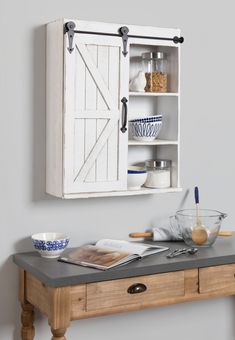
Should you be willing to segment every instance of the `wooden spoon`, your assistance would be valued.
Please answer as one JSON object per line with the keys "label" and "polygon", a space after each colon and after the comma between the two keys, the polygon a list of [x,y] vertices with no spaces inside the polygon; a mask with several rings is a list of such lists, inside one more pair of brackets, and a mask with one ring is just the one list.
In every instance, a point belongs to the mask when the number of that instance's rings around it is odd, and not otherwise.
{"label": "wooden spoon", "polygon": [[193,228],[192,233],[192,239],[195,244],[201,245],[207,242],[208,238],[208,234],[205,228],[202,224],[199,217],[199,191],[198,187],[195,187],[194,193],[195,197],[196,211],[196,224]]}

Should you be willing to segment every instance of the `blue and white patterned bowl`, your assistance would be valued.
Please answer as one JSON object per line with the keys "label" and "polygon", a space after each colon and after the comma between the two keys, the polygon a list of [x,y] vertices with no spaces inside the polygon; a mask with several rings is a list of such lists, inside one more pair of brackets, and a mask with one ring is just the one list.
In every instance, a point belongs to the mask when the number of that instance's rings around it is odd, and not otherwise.
{"label": "blue and white patterned bowl", "polygon": [[149,117],[141,119],[137,119],[129,122],[130,129],[133,139],[140,141],[144,141],[148,142],[152,141],[159,135],[162,125],[162,117],[163,116],[159,115],[158,116]]}
{"label": "blue and white patterned bowl", "polygon": [[151,122],[158,121],[162,121],[162,114],[158,115],[149,116],[145,117],[132,120],[129,122]]}
{"label": "blue and white patterned bowl", "polygon": [[69,239],[65,234],[53,232],[50,232],[46,233],[41,233],[35,234],[31,236],[33,244],[36,250],[40,253],[42,257],[49,258],[56,258],[60,256],[60,255],[64,250],[67,246],[69,242]]}

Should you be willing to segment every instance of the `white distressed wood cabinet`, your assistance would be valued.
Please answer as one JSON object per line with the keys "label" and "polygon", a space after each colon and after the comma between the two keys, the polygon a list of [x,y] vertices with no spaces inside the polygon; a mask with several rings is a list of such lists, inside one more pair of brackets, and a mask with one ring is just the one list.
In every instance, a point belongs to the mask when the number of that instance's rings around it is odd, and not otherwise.
{"label": "white distressed wood cabinet", "polygon": [[[133,195],[180,191],[180,173],[179,168],[180,138],[180,44],[175,42],[180,35],[180,30],[127,25],[129,31],[127,37],[120,29],[124,25],[63,19],[47,24],[47,112],[46,143],[47,155],[46,165],[46,190],[49,194],[63,198],[91,197]],[[168,93],[129,92],[129,82],[139,70],[139,58],[143,52],[158,51],[166,52],[168,57]],[[156,189],[142,188],[138,190],[128,190],[127,183],[127,169],[128,165],[155,158],[172,160],[171,187],[166,189]],[[127,132],[123,127],[125,123],[124,110],[126,104],[128,120],[145,115],[163,114],[163,125],[159,138],[151,142],[140,142],[132,140],[128,133],[128,123],[126,124]],[[68,23],[76,24],[73,30]],[[123,103],[126,99],[128,104]]]}

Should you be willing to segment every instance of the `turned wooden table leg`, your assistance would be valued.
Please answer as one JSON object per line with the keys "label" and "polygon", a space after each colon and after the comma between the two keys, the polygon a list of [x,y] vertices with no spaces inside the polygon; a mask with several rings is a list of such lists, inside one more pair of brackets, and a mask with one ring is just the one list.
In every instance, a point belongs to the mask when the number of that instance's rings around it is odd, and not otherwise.
{"label": "turned wooden table leg", "polygon": [[33,306],[29,303],[26,302],[22,303],[21,304],[22,309],[21,318],[22,327],[21,330],[21,339],[24,340],[33,340],[35,335],[35,331],[33,323],[34,323],[34,310]]}
{"label": "turned wooden table leg", "polygon": [[[19,298],[21,303],[22,309],[21,321],[22,323],[21,340],[33,340],[34,338],[35,332],[33,324],[34,320],[34,309],[33,305],[39,306],[41,311],[47,315],[52,334],[52,340],[66,340],[65,333],[70,323],[71,317],[71,290],[70,286],[57,288],[44,285],[35,279],[29,274],[23,270],[20,270],[20,281]],[[42,304],[39,296],[43,296]],[[27,299],[29,299],[31,303],[29,303]]]}
{"label": "turned wooden table leg", "polygon": [[65,333],[70,323],[71,306],[71,302],[70,287],[62,287],[60,288],[48,288],[48,294],[50,301],[50,315],[48,320],[51,328],[52,336],[51,340],[66,340]]}
{"label": "turned wooden table leg", "polygon": [[64,336],[66,331],[66,328],[59,329],[55,329],[51,328],[51,333],[52,331],[53,336],[51,340],[66,340],[66,337]]}
{"label": "turned wooden table leg", "polygon": [[19,299],[21,303],[21,309],[22,307],[21,316],[21,325],[22,323],[21,332],[21,340],[33,340],[35,335],[35,331],[33,323],[34,323],[34,309],[33,305],[29,303],[26,299],[26,275],[25,271],[21,269],[19,273],[19,279],[20,277],[19,284]]}

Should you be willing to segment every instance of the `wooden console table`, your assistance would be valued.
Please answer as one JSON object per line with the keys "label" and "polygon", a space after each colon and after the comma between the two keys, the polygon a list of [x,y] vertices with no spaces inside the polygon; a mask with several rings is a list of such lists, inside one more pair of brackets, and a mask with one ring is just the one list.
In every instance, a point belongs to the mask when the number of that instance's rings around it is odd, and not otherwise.
{"label": "wooden console table", "polygon": [[[22,308],[22,325],[21,340],[30,340],[34,339],[34,307],[38,308],[42,313],[46,315],[53,335],[51,340],[65,340],[65,333],[71,321],[91,317],[166,305],[196,300],[202,300],[222,296],[235,295],[235,236],[225,238],[219,238],[211,248],[201,248],[196,255],[185,255],[172,259],[167,259],[165,252],[129,264],[106,272],[51,260],[41,258],[37,252],[23,253],[14,255],[14,261],[20,268],[20,287],[19,296]],[[179,242],[163,243],[171,248],[171,250],[185,245]]]}

